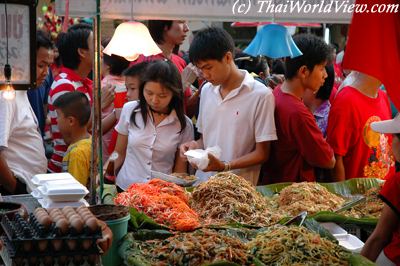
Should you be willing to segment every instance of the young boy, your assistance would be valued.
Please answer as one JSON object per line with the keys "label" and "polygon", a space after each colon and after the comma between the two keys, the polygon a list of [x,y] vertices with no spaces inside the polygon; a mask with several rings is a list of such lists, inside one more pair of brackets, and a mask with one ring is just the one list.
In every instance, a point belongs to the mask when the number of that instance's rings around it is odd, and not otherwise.
{"label": "young boy", "polygon": [[224,29],[212,27],[199,31],[194,38],[189,50],[190,60],[202,72],[203,76],[208,82],[203,86],[201,94],[199,115],[197,123],[198,131],[202,134],[199,140],[181,144],[181,155],[189,149],[204,149],[214,146],[219,146],[222,150],[220,160],[209,154],[210,163],[205,170],[196,172],[200,182],[204,182],[217,171],[227,171],[232,170],[237,174],[242,176],[253,184],[257,184],[260,171],[261,163],[268,159],[269,153],[270,141],[276,140],[276,133],[274,119],[274,98],[271,90],[256,80],[246,71],[239,70],[236,66],[234,60],[234,44],[231,36]]}
{"label": "young boy", "polygon": [[313,115],[304,104],[302,100],[305,90],[310,90],[315,94],[323,84],[327,76],[325,67],[331,53],[329,46],[320,39],[315,36],[307,34],[294,36],[294,41],[303,54],[303,55],[293,58],[287,58],[285,64],[285,80],[283,84],[275,89],[274,93],[276,105],[275,114],[275,118],[278,140],[272,143],[271,154],[270,159],[265,166],[263,183],[315,181],[314,171],[313,167],[327,168],[330,169],[334,167],[335,161],[333,151],[324,138],[314,119]]}
{"label": "young boy", "polygon": [[68,172],[76,178],[82,185],[87,186],[89,181],[90,171],[91,145],[91,138],[87,130],[87,125],[90,118],[91,110],[88,98],[84,93],[77,91],[72,92],[68,92],[58,97],[54,102],[54,106],[57,113],[57,123],[61,134],[66,144],[69,145],[67,150],[63,158],[63,172]]}

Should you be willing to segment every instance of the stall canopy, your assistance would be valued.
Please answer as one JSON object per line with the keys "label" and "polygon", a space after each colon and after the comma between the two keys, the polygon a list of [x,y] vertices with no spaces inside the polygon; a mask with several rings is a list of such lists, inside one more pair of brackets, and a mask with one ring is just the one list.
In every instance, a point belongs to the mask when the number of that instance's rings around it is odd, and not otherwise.
{"label": "stall canopy", "polygon": [[[176,19],[222,21],[263,21],[286,22],[321,23],[350,23],[352,12],[351,6],[355,0],[340,1],[330,0],[289,1],[285,0],[101,0],[101,19]],[[60,0],[56,0],[56,9],[58,14],[65,14],[65,2],[69,1],[69,16],[80,17],[96,16],[96,0]]]}

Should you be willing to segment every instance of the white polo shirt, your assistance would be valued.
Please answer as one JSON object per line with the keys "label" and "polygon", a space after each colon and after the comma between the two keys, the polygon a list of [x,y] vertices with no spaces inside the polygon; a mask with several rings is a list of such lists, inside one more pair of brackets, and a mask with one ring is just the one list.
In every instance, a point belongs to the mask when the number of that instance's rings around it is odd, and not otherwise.
{"label": "white polo shirt", "polygon": [[[186,128],[181,132],[181,125],[174,109],[159,125],[155,126],[150,115],[148,117],[146,127],[139,109],[134,111],[138,105],[138,101],[133,101],[125,104],[122,110],[120,120],[115,128],[118,133],[124,135],[128,135],[128,142],[125,160],[121,169],[117,176],[116,183],[119,187],[125,190],[133,183],[144,183],[151,179],[150,172],[152,170],[168,174],[172,173],[175,160],[175,155],[178,148],[183,143],[193,140],[194,134],[192,122],[185,115],[186,121]],[[136,115],[136,121],[137,127],[129,120],[133,111]]]}
{"label": "white polo shirt", "polygon": [[42,138],[39,132],[39,125],[36,117],[32,109],[27,96],[27,91],[16,91],[16,97],[12,100],[6,100],[0,95],[0,147],[7,163],[14,175],[24,179],[20,181],[26,182],[26,180],[31,179],[34,175],[46,173],[47,165],[47,160],[45,156],[45,152]]}
{"label": "white polo shirt", "polygon": [[[244,79],[239,87],[233,90],[222,100],[220,93],[220,86],[214,86],[210,83],[205,84],[201,92],[199,116],[196,126],[202,135],[205,148],[215,146],[219,146],[222,151],[220,160],[228,162],[245,155],[253,151],[256,143],[260,142],[276,140],[277,138],[274,117],[274,112],[275,104],[273,95],[271,90],[264,85],[254,79],[247,71],[241,70],[245,75]],[[232,171],[256,184],[259,176],[261,165],[256,165],[248,168],[239,169]],[[204,182],[216,172],[203,172],[199,170],[195,173],[199,178],[199,182]]]}

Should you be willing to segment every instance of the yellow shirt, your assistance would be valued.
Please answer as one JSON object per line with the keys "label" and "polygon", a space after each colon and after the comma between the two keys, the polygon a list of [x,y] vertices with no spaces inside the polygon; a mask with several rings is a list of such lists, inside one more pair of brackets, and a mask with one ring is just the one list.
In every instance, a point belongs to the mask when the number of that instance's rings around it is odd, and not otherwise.
{"label": "yellow shirt", "polygon": [[91,145],[92,143],[91,137],[87,139],[83,139],[75,143],[70,144],[63,158],[63,172],[68,172],[78,181],[83,185],[87,187],[90,174]]}

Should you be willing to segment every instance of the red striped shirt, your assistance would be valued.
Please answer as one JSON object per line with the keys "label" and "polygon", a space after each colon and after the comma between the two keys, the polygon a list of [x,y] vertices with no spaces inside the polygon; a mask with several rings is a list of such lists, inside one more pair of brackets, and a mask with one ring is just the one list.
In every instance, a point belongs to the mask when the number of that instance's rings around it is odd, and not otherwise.
{"label": "red striped shirt", "polygon": [[49,114],[51,122],[51,130],[53,141],[53,154],[49,162],[48,167],[48,171],[57,173],[62,171],[62,161],[64,154],[67,150],[67,146],[64,141],[58,128],[57,121],[57,114],[53,105],[54,101],[60,96],[67,92],[78,91],[84,92],[92,104],[92,81],[87,78],[82,78],[74,71],[68,68],[62,67],[59,74],[55,78],[50,90],[49,95],[48,104]]}

